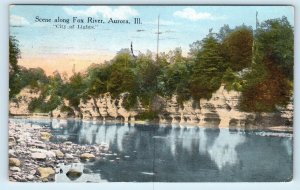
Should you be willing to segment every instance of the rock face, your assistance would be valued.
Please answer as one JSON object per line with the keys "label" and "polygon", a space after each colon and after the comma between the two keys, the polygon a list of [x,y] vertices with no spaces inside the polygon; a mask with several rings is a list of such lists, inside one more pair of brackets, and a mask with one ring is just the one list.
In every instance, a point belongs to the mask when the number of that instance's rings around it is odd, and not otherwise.
{"label": "rock face", "polygon": [[260,113],[262,114],[243,112],[238,109],[239,101],[241,94],[235,91],[228,91],[224,88],[224,84],[215,92],[210,99],[201,99],[198,101],[191,99],[187,101],[183,102],[183,106],[179,105],[176,99],[176,95],[173,95],[170,100],[161,101],[163,106],[163,110],[159,116],[160,122],[161,123],[169,122],[177,124],[188,124],[194,126],[221,127],[242,128],[256,128],[274,126],[280,125],[291,125],[292,121],[293,110],[292,103],[288,104],[287,108],[282,108],[283,111],[276,113]]}
{"label": "rock face", "polygon": [[10,114],[17,115],[26,115],[31,114],[28,108],[29,103],[35,98],[37,98],[40,96],[40,92],[29,88],[23,88],[19,94],[17,95],[16,99],[12,100],[9,105],[10,109],[9,108]]}
{"label": "rock face", "polygon": [[[293,115],[293,105],[292,101],[286,108],[282,108],[276,113],[266,114],[248,113],[240,111],[238,107],[240,97],[240,93],[235,91],[227,91],[222,84],[221,87],[214,93],[210,99],[205,99],[195,100],[191,99],[185,102],[181,105],[177,102],[177,98],[175,94],[169,99],[157,96],[152,106],[157,110],[159,110],[159,122],[162,123],[186,124],[195,126],[234,127],[249,127],[254,128],[260,125],[268,126],[275,125],[292,125]],[[118,98],[112,98],[109,92],[104,94],[100,94],[96,99],[95,97],[85,100],[80,100],[79,108],[75,109],[74,107],[70,106],[67,100],[58,108],[52,111],[52,118],[67,118],[72,117],[93,120],[100,120],[104,121],[108,119],[116,120],[117,119],[126,122],[134,122],[137,115],[145,111],[140,102],[138,102],[134,109],[128,110],[124,108],[123,103],[128,93],[121,93]],[[31,99],[35,97],[38,97],[39,93],[34,93],[27,89],[23,89],[19,96],[19,103],[11,103],[10,113],[28,114],[30,112],[25,109]],[[43,138],[46,140],[48,136],[44,134]],[[63,109],[63,107],[67,107],[69,109]]]}
{"label": "rock face", "polygon": [[85,119],[91,119],[95,120],[99,119],[106,120],[106,118],[111,118],[115,119],[120,116],[126,122],[130,121],[128,120],[134,121],[136,116],[139,112],[143,110],[143,109],[139,101],[136,109],[128,110],[127,110],[122,106],[123,104],[124,99],[128,94],[129,93],[125,93],[121,94],[119,98],[115,99],[113,99],[109,93],[106,93],[101,95],[97,98],[92,98],[88,100],[84,101],[82,99],[79,106],[82,114],[82,118]]}

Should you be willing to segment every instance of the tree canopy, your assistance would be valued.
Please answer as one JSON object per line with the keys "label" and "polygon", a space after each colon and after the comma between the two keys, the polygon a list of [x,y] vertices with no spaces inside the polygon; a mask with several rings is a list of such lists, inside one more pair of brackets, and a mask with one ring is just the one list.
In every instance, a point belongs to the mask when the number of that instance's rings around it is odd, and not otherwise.
{"label": "tree canopy", "polygon": [[[154,97],[158,95],[169,98],[176,93],[179,103],[192,98],[197,99],[204,98],[208,99],[223,83],[228,90],[237,90],[242,92],[240,108],[245,111],[263,112],[274,111],[277,107],[286,105],[292,95],[293,81],[293,55],[294,51],[293,38],[294,31],[287,19],[283,17],[262,22],[254,32],[251,27],[243,25],[232,29],[227,25],[223,26],[218,33],[209,32],[206,37],[191,44],[188,56],[184,57],[181,48],[177,48],[167,53],[160,53],[157,60],[155,55],[150,52],[133,56],[128,48],[120,50],[113,59],[103,64],[93,64],[83,73],[74,73],[70,78],[66,79],[56,72],[51,76],[46,76],[42,68],[27,69],[18,65],[20,54],[18,42],[14,37],[10,37],[9,43],[10,59],[10,98],[14,98],[19,93],[21,89],[27,86],[41,90],[42,96],[30,103],[30,109],[34,111],[51,111],[63,103],[63,99],[69,100],[71,106],[78,108],[81,99],[95,98],[104,93],[109,92],[114,98],[118,98],[120,94],[127,92],[124,103],[127,110],[136,106],[137,99],[141,100],[144,107],[151,109]],[[157,110],[145,114],[152,117]]]}

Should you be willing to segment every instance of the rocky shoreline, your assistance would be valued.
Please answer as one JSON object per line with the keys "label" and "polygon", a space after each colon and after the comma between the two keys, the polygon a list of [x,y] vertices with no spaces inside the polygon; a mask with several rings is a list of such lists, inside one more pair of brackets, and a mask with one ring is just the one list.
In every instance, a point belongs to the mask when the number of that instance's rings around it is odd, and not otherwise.
{"label": "rocky shoreline", "polygon": [[95,161],[103,157],[108,153],[109,153],[107,144],[103,143],[99,145],[81,145],[75,144],[69,141],[59,144],[54,143],[49,141],[52,136],[48,128],[37,125],[26,124],[22,126],[18,124],[9,123],[9,180],[13,182],[54,182],[56,174],[65,172],[68,177],[73,179],[81,176],[84,171],[73,168],[69,169],[69,171],[62,171],[60,166],[76,163],[82,163]]}

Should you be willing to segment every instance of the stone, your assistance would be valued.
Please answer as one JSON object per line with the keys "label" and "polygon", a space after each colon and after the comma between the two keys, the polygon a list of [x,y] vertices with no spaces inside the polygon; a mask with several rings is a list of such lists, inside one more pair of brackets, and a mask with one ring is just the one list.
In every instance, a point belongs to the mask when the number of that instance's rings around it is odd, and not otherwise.
{"label": "stone", "polygon": [[83,173],[88,174],[90,174],[94,172],[92,170],[88,168],[84,168],[83,171]]}
{"label": "stone", "polygon": [[40,153],[47,154],[45,155],[49,158],[53,158],[57,156],[56,155],[53,151],[50,150],[50,151],[42,149],[33,148],[29,150],[31,151],[29,152],[36,153]]}
{"label": "stone", "polygon": [[63,158],[64,157],[64,153],[59,150],[52,150],[52,152],[54,152],[57,158]]}
{"label": "stone", "polygon": [[19,167],[21,164],[20,160],[16,158],[9,158],[9,166],[14,166]]}
{"label": "stone", "polygon": [[76,158],[72,161],[75,163],[80,163],[80,160],[77,158]]}
{"label": "stone", "polygon": [[84,153],[80,155],[80,159],[83,161],[91,161],[95,160],[95,156],[93,154],[89,153]]}
{"label": "stone", "polygon": [[66,159],[73,159],[74,158],[73,155],[66,153],[65,156]]}
{"label": "stone", "polygon": [[67,141],[63,143],[66,145],[72,145],[72,142],[71,141]]}
{"label": "stone", "polygon": [[50,158],[55,158],[56,157],[56,153],[52,151],[47,151],[46,154],[47,157]]}
{"label": "stone", "polygon": [[53,168],[49,167],[39,167],[37,170],[38,174],[39,174],[41,179],[48,178],[50,176],[55,174],[55,172]]}
{"label": "stone", "polygon": [[31,181],[35,178],[34,177],[33,175],[29,175],[25,178],[28,179],[30,181]]}
{"label": "stone", "polygon": [[20,172],[22,170],[18,167],[17,167],[13,166],[15,167],[10,167],[10,170],[14,172]]}
{"label": "stone", "polygon": [[42,178],[42,182],[49,182],[48,178]]}
{"label": "stone", "polygon": [[37,153],[33,153],[31,154],[31,158],[32,158],[36,160],[45,160],[47,156],[45,155],[47,154],[43,153],[35,152]]}
{"label": "stone", "polygon": [[12,157],[16,157],[15,152],[14,150],[10,149],[8,151],[9,156]]}
{"label": "stone", "polygon": [[46,144],[42,143],[44,142],[38,141],[36,142],[30,143],[30,145],[35,147],[38,148],[42,149],[46,149],[47,145],[46,147]]}
{"label": "stone", "polygon": [[14,137],[9,137],[9,146],[13,146],[16,145],[16,141]]}
{"label": "stone", "polygon": [[53,135],[51,133],[45,132],[40,132],[40,138],[45,141],[49,141],[50,139]]}
{"label": "stone", "polygon": [[82,175],[82,172],[81,171],[77,169],[71,168],[66,174],[68,178],[72,180],[76,180],[78,178]]}

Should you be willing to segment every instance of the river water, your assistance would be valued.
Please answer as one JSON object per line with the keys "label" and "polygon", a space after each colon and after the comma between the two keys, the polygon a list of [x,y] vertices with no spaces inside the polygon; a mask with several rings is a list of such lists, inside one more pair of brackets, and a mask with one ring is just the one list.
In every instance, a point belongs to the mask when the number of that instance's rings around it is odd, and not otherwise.
{"label": "river water", "polygon": [[112,154],[107,156],[107,159],[85,164],[84,167],[89,169],[91,175],[100,177],[98,181],[119,182],[194,182],[228,181],[232,182],[249,181],[290,181],[292,178],[293,167],[292,150],[292,143],[293,139],[291,134],[256,131],[257,132],[212,128],[202,128],[190,126],[164,125],[153,125],[106,123],[90,121],[69,120],[26,119],[25,123],[32,123],[42,125],[51,128],[54,135],[53,141],[57,143],[68,141],[80,144],[96,144],[107,143]]}

